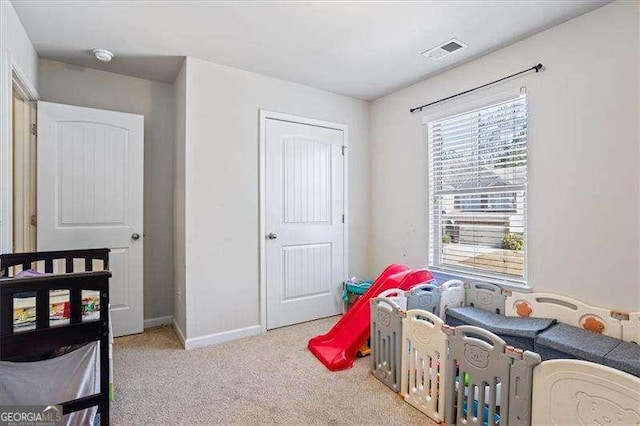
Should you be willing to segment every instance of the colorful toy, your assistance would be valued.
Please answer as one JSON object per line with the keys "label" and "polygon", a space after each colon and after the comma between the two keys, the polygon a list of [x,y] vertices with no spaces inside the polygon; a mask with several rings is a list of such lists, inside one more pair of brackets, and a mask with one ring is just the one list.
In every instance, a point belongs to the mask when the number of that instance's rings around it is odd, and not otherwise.
{"label": "colorful toy", "polygon": [[[478,401],[474,398],[473,405],[473,417],[478,417]],[[485,405],[484,408],[484,412],[482,418],[488,419],[490,414],[489,411],[489,407]],[[501,419],[499,414],[495,412],[494,417],[494,424],[498,425]],[[463,410],[465,417],[467,414],[467,403],[465,402],[463,406]],[[488,426],[489,423],[486,419],[483,423],[484,426]]]}
{"label": "colorful toy", "polygon": [[[15,297],[13,309],[14,329],[24,331],[35,329],[36,313],[35,298],[26,293],[29,297]],[[65,290],[52,290],[50,293],[50,322],[58,324],[67,324],[70,318],[71,312],[69,298],[69,291]],[[87,320],[98,320],[100,308],[99,295],[98,291],[86,291],[87,295],[82,300],[82,310],[83,318]],[[27,276],[39,276],[35,274]]]}
{"label": "colorful toy", "polygon": [[[354,277],[345,281],[343,287],[343,292],[344,312],[351,308],[356,301],[366,292],[373,283],[373,281],[365,281],[359,280]],[[365,344],[358,349],[358,356],[362,357],[370,355],[371,351],[368,340]]]}
{"label": "colorful toy", "polygon": [[369,288],[373,283],[373,281],[365,281],[359,280],[353,277],[344,282],[343,289],[343,301],[346,306],[347,311]]}

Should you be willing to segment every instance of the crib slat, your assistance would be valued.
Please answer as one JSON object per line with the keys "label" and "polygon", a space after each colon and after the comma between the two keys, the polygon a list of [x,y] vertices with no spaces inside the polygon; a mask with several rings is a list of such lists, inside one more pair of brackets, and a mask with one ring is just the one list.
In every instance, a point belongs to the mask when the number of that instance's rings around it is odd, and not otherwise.
{"label": "crib slat", "polygon": [[87,272],[93,271],[93,259],[91,258],[85,258],[85,271],[89,271]]}
{"label": "crib slat", "polygon": [[110,369],[108,360],[109,356],[109,346],[104,342],[109,342],[109,297],[108,288],[106,285],[104,290],[100,292],[100,313],[101,333],[102,337],[100,349],[101,354],[100,371],[100,376],[101,402],[100,406],[101,418],[101,426],[108,426],[110,417],[109,386],[109,371]]}
{"label": "crib slat", "polygon": [[0,299],[0,336],[8,335],[13,333],[13,326],[14,322],[13,315],[13,307],[14,299],[13,294],[9,294],[3,293]]}
{"label": "crib slat", "polygon": [[45,329],[49,327],[50,317],[50,313],[49,308],[50,304],[49,297],[49,290],[37,290],[36,295],[36,330]]}
{"label": "crib slat", "polygon": [[65,272],[68,273],[72,273],[74,270],[74,261],[73,257],[69,257],[65,258]]}
{"label": "crib slat", "polygon": [[23,271],[25,271],[29,269],[31,269],[31,264],[30,262],[26,262],[24,263],[23,263],[22,267]]}
{"label": "crib slat", "polygon": [[45,262],[45,273],[53,273],[53,259],[46,259]]}
{"label": "crib slat", "polygon": [[70,292],[70,320],[71,324],[77,324],[82,322],[82,289],[71,289]]}

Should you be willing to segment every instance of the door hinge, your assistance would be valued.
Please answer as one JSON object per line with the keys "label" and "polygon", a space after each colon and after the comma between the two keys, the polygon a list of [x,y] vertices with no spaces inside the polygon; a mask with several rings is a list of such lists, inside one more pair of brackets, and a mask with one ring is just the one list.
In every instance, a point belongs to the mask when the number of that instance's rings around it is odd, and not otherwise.
{"label": "door hinge", "polygon": [[30,218],[30,225],[36,227],[37,225],[37,216],[35,215],[31,215]]}
{"label": "door hinge", "polygon": [[342,222],[344,225],[345,221],[345,216],[346,215],[342,214]]}
{"label": "door hinge", "polygon": [[348,147],[344,145],[340,148],[342,148],[342,156],[344,156],[347,148]]}
{"label": "door hinge", "polygon": [[33,123],[31,126],[31,127],[30,131],[33,136],[37,136],[37,124]]}

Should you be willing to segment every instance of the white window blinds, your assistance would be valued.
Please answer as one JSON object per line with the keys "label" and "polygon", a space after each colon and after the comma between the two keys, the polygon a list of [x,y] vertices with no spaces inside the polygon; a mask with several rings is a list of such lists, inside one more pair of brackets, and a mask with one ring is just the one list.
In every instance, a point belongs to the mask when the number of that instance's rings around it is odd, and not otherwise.
{"label": "white window blinds", "polygon": [[429,218],[430,228],[429,263],[433,268],[510,281],[525,282],[526,274],[526,211],[527,189],[527,102],[524,94],[519,97],[508,101],[430,122],[428,126],[429,168]]}

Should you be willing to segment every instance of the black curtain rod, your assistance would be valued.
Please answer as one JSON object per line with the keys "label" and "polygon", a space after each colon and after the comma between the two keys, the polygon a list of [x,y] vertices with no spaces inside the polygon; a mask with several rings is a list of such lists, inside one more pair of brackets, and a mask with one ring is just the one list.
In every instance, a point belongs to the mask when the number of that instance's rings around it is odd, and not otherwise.
{"label": "black curtain rod", "polygon": [[485,84],[441,99],[416,107],[410,109],[410,113],[413,113],[417,111],[421,111],[425,108],[434,105],[451,99],[456,97],[464,95],[483,88],[497,83],[517,76],[535,70],[536,74],[542,69],[543,65],[539,63],[539,64],[527,69]]}

